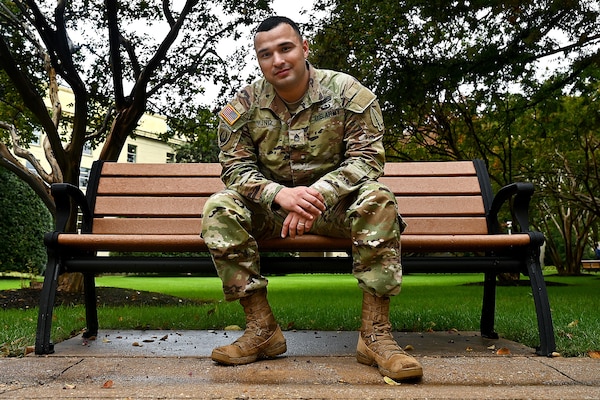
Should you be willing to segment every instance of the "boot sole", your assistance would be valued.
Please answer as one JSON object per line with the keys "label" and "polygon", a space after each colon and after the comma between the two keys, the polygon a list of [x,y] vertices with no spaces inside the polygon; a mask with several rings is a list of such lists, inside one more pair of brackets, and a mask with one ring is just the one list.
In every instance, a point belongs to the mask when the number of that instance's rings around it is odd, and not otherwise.
{"label": "boot sole", "polygon": [[213,351],[211,356],[212,360],[221,364],[228,365],[242,365],[252,363],[260,359],[266,359],[273,358],[286,352],[287,351],[287,347],[286,343],[280,343],[267,349],[258,353],[242,357],[231,357],[224,353],[214,350]]}
{"label": "boot sole", "polygon": [[374,367],[377,367],[381,375],[397,380],[419,380],[423,377],[423,372],[422,367],[405,368],[400,371],[393,372],[382,367],[372,358],[365,354],[357,351],[356,356],[358,362],[362,364]]}
{"label": "boot sole", "polygon": [[[273,358],[286,352],[287,350],[287,345],[279,326],[275,333],[264,343],[265,348],[255,353],[240,357],[232,357],[218,348],[213,350],[211,357],[215,362],[226,365],[242,365],[251,363],[256,361],[259,359],[264,359]],[[274,341],[274,343],[269,343],[269,341]]]}

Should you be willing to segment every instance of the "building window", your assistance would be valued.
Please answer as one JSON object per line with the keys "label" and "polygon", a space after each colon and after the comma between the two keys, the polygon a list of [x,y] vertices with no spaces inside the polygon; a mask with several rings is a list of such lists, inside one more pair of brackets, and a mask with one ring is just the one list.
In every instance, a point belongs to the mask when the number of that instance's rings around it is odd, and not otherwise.
{"label": "building window", "polygon": [[167,153],[166,156],[166,163],[174,163],[175,161],[175,154],[173,153]]}
{"label": "building window", "polygon": [[80,167],[79,182],[79,187],[84,190],[87,189],[88,183],[89,182],[90,168],[82,167]]}
{"label": "building window", "polygon": [[136,145],[128,144],[127,149],[127,162],[130,163],[135,163],[136,161],[136,157],[137,147]]}
{"label": "building window", "polygon": [[30,142],[30,144],[36,146],[40,146],[41,144],[41,131],[40,131],[36,129],[36,130],[33,131],[33,136]]}
{"label": "building window", "polygon": [[84,144],[83,151],[83,155],[90,156],[92,156],[92,148],[88,141],[87,143]]}

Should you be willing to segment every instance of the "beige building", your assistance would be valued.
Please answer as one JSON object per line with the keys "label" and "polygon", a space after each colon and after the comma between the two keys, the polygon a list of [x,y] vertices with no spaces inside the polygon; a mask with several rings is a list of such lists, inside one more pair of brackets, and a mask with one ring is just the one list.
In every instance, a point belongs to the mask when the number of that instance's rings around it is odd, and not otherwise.
{"label": "beige building", "polygon": [[[175,147],[184,143],[186,140],[174,138],[165,143],[157,138],[168,129],[165,117],[151,114],[145,114],[140,120],[135,133],[136,137],[127,139],[117,162],[148,163],[166,163],[175,161]],[[89,147],[84,149],[80,170],[80,185],[82,189],[86,187],[92,162],[98,159],[101,146],[93,150]],[[60,87],[59,96],[63,109],[63,113],[67,115],[72,114],[74,97],[69,89]],[[42,146],[42,139],[40,134],[35,141],[30,144],[30,150],[45,168],[49,169],[49,165],[46,159]]]}

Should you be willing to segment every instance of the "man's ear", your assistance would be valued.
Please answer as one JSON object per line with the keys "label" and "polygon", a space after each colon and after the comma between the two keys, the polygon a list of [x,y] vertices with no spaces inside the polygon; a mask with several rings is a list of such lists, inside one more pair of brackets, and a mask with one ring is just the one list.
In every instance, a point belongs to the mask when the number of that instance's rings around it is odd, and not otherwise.
{"label": "man's ear", "polygon": [[304,38],[302,45],[304,56],[305,59],[307,59],[309,54],[309,45],[307,40],[305,39]]}

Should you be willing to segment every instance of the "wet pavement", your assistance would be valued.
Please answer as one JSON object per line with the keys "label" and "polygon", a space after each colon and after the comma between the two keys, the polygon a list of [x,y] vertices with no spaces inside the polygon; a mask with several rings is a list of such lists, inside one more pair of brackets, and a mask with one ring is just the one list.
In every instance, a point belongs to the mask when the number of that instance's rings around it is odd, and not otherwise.
{"label": "wet pavement", "polygon": [[243,366],[227,367],[215,364],[209,357],[213,347],[229,343],[242,334],[237,331],[102,331],[95,341],[86,341],[78,337],[57,344],[53,355],[0,359],[0,398],[21,399],[53,398],[90,399],[116,398],[127,399],[165,398],[232,399],[378,399],[399,398],[424,399],[600,399],[600,360],[589,358],[538,357],[531,348],[503,339],[494,340],[482,338],[475,332],[394,333],[399,342],[424,365],[424,377],[421,381],[393,385],[385,381],[375,368],[357,363],[354,354],[358,332],[284,331],[288,344],[288,351],[284,356]]}

